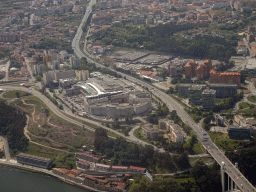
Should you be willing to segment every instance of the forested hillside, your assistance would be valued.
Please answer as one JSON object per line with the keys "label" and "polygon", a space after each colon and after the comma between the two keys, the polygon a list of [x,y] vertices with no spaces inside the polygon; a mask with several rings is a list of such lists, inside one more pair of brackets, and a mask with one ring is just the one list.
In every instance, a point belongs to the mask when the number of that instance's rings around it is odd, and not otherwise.
{"label": "forested hillside", "polygon": [[6,136],[8,140],[11,156],[19,151],[24,151],[28,145],[28,140],[24,135],[23,131],[26,124],[26,117],[25,113],[14,108],[6,104],[5,102],[1,101],[0,104],[0,134]]}

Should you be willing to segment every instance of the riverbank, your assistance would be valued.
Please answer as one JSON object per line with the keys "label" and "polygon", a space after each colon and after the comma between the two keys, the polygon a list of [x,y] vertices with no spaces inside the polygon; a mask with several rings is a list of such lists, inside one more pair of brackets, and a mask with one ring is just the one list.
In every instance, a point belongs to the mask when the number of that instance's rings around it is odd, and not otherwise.
{"label": "riverbank", "polygon": [[4,178],[0,180],[0,186],[1,192],[30,192],[34,191],[39,192],[88,192],[91,190],[88,190],[65,183],[54,177],[44,174],[36,173],[32,173],[29,171],[20,170],[20,169],[3,166],[1,167],[0,168],[0,178]]}
{"label": "riverbank", "polygon": [[26,171],[33,173],[37,173],[53,177],[59,180],[60,181],[64,182],[68,184],[82,189],[86,189],[87,191],[100,192],[102,192],[98,190],[93,188],[86,185],[81,184],[65,178],[55,174],[50,170],[43,169],[35,167],[24,165],[18,164],[17,162],[15,163],[13,159],[12,161],[14,162],[9,162],[2,159],[0,161],[0,167],[4,167],[13,168],[21,170]]}

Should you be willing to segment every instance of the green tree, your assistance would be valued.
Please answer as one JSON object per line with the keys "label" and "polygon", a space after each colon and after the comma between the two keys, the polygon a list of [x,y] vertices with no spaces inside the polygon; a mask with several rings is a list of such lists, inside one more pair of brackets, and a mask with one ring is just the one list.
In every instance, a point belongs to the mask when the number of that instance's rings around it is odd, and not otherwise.
{"label": "green tree", "polygon": [[15,93],[17,98],[21,97],[20,96],[19,92],[17,90]]}

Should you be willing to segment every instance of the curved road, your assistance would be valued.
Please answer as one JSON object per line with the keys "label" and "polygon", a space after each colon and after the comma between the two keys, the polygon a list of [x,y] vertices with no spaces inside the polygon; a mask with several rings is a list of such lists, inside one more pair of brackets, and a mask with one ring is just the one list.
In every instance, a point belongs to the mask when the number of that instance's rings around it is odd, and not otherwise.
{"label": "curved road", "polygon": [[[128,136],[125,136],[121,133],[105,126],[104,126],[100,123],[74,115],[74,114],[69,113],[68,116],[67,116],[44,95],[41,93],[33,89],[29,89],[24,87],[20,87],[5,85],[0,85],[0,87],[6,90],[19,90],[23,91],[28,92],[39,98],[42,102],[44,102],[47,107],[55,114],[61,118],[74,124],[85,128],[89,130],[94,132],[96,130],[95,129],[88,126],[76,120],[76,119],[79,119],[86,122],[96,125],[103,128],[120,136],[132,142],[143,145],[149,145],[153,146],[155,150],[159,150],[160,152],[164,152],[164,150],[163,149],[159,149],[155,146],[141,140],[137,138],[132,135]],[[70,116],[74,117],[72,118],[70,117],[69,116]],[[77,118],[75,119],[72,119],[74,118]]]}

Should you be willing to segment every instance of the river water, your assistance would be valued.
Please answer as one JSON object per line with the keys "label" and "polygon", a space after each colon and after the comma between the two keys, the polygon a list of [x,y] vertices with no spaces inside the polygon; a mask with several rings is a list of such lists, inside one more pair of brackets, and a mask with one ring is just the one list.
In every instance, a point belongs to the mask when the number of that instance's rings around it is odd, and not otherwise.
{"label": "river water", "polygon": [[53,177],[45,175],[42,175],[38,173],[32,173],[25,171],[12,168],[2,167],[0,167],[0,192],[89,192],[89,191],[76,187],[70,185],[60,181],[57,179]]}

